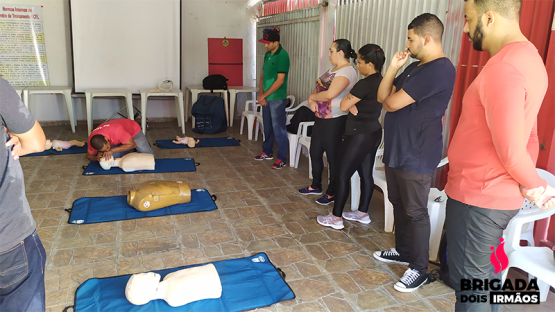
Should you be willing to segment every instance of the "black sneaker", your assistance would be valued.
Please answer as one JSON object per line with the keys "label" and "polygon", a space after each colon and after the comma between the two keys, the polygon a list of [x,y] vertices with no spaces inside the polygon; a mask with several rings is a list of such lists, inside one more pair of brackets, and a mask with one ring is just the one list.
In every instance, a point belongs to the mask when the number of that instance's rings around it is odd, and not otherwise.
{"label": "black sneaker", "polygon": [[322,194],[322,190],[321,188],[313,189],[309,186],[302,189],[299,189],[298,192],[303,195],[320,195]]}
{"label": "black sneaker", "polygon": [[403,276],[394,286],[397,291],[404,292],[411,292],[417,289],[421,286],[427,282],[427,274],[422,274],[418,271],[410,268],[408,268],[405,272]]}
{"label": "black sneaker", "polygon": [[326,194],[316,200],[316,203],[323,205],[328,205],[334,202],[334,196],[330,196]]}
{"label": "black sneaker", "polygon": [[374,258],[383,262],[395,263],[399,264],[408,265],[408,259],[401,257],[401,255],[397,252],[395,248],[390,249],[392,250],[386,251],[377,251],[373,253]]}

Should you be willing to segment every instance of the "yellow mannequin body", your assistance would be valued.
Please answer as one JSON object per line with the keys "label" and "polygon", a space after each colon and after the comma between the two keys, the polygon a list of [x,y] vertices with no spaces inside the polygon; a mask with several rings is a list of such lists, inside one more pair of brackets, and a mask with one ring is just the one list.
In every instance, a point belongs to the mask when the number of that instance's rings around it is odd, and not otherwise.
{"label": "yellow mannequin body", "polygon": [[191,200],[191,189],[187,183],[180,181],[147,181],[140,184],[133,190],[129,191],[127,198],[128,204],[140,211],[150,211],[166,207],[174,204],[189,203]]}

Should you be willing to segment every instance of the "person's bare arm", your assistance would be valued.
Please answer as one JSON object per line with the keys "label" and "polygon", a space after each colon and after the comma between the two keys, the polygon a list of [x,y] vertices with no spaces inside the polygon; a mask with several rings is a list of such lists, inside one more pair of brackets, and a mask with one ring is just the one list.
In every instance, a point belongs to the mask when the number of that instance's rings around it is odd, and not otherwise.
{"label": "person's bare arm", "polygon": [[406,100],[405,95],[409,97],[404,90],[402,95],[400,94],[393,98],[389,98],[402,91],[397,92],[396,88],[393,84],[395,78],[398,72],[406,63],[411,52],[405,51],[398,51],[392,58],[391,62],[379,86],[378,91],[377,98],[378,102],[382,103],[386,111],[394,111],[399,109],[414,102],[414,101],[403,106],[400,105],[405,104]]}
{"label": "person's bare arm", "polygon": [[86,157],[89,161],[97,161],[98,159],[97,157],[98,153],[93,153],[87,152]]}
{"label": "person's bare arm", "polygon": [[328,90],[317,93],[310,95],[309,100],[321,102],[326,102],[330,101],[339,95],[349,84],[349,79],[343,76],[341,76],[333,79],[328,89]]}
{"label": "person's bare arm", "polygon": [[356,106],[354,105],[360,101],[361,100],[350,93],[342,99],[340,105],[340,109],[345,112],[349,111],[351,107]]}
{"label": "person's bare arm", "polygon": [[400,90],[389,96],[383,101],[383,108],[388,112],[394,112],[403,108],[415,102],[416,101],[401,88]]}
{"label": "person's bare arm", "polygon": [[260,94],[261,96],[264,92],[263,85],[263,71],[261,71],[261,73],[259,85],[259,93],[258,91],[259,96],[257,96],[257,103],[263,106],[266,106],[267,104],[265,98],[261,100],[259,100]]}
{"label": "person's bare arm", "polygon": [[34,126],[28,131],[24,133],[20,134],[12,133],[7,129],[10,136],[10,140],[6,144],[6,146],[12,146],[16,147],[12,150],[12,157],[15,159],[27,154],[40,152],[44,151],[46,141],[44,133],[39,123],[35,120]]}
{"label": "person's bare arm", "polygon": [[[318,103],[315,101],[310,99],[310,96],[308,100],[309,104],[309,108],[315,113],[318,108]],[[312,93],[312,94],[316,94],[317,92],[317,88],[315,87]]]}

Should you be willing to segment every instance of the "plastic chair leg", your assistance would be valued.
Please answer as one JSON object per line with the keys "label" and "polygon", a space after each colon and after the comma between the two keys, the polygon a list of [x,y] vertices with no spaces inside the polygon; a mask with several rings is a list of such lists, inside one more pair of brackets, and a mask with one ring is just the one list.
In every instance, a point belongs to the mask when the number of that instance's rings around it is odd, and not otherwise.
{"label": "plastic chair leg", "polygon": [[71,129],[72,129],[72,133],[75,133],[75,120],[74,109],[70,91],[69,90],[67,91],[63,91],[62,93],[65,99],[66,104],[70,121]]}
{"label": "plastic chair leg", "polygon": [[300,158],[301,150],[303,146],[302,144],[298,143],[297,146],[296,150],[295,163],[295,168],[298,168],[299,158]]}
{"label": "plastic chair leg", "polygon": [[384,231],[387,232],[393,232],[394,221],[393,208],[392,204],[391,203],[388,199],[388,194],[387,190],[383,190],[384,198]]}
{"label": "plastic chair leg", "polygon": [[296,162],[296,148],[298,140],[298,135],[294,134],[288,133],[289,145],[289,156],[290,166],[293,167],[297,168],[298,166],[298,162]]}
{"label": "plastic chair leg", "polygon": [[247,117],[248,133],[248,140],[252,140],[253,133],[254,121],[254,116],[249,116]]}
{"label": "plastic chair leg", "polygon": [[351,210],[357,210],[360,203],[361,188],[360,177],[357,171],[355,171],[350,180],[351,184]]}

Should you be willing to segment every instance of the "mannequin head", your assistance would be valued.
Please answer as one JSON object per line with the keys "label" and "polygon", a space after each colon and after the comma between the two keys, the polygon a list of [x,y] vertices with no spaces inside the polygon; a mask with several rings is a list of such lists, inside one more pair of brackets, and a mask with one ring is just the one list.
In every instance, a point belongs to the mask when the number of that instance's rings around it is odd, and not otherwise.
{"label": "mannequin head", "polygon": [[115,158],[111,157],[107,160],[103,158],[102,159],[99,163],[101,167],[105,170],[109,170],[114,164],[114,159]]}
{"label": "mannequin head", "polygon": [[188,147],[190,148],[194,148],[196,144],[197,142],[198,144],[198,140],[195,141],[195,139],[191,137],[189,137],[187,143]]}
{"label": "mannequin head", "polygon": [[161,277],[160,275],[152,272],[147,273],[141,273],[132,275],[127,284],[125,291],[125,295],[129,302],[135,305],[142,305],[146,304],[152,300],[156,298],[156,294],[157,290]]}

